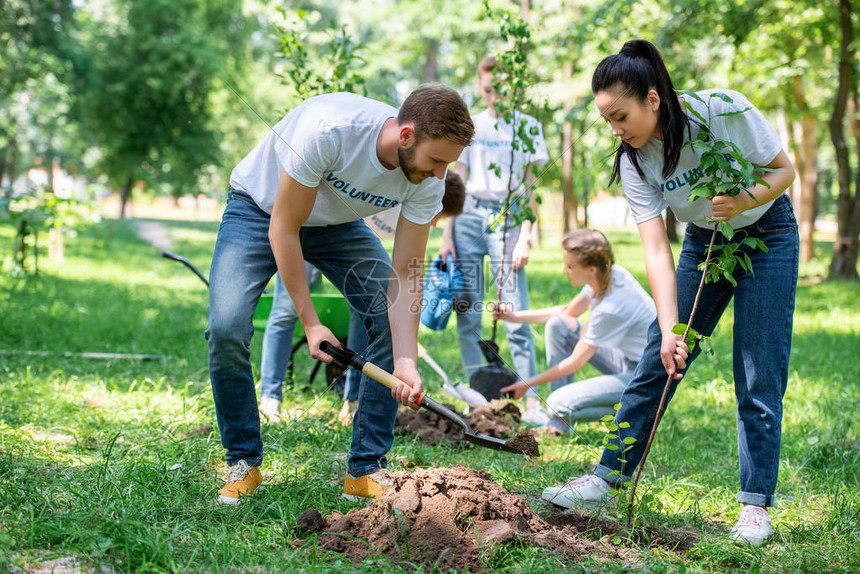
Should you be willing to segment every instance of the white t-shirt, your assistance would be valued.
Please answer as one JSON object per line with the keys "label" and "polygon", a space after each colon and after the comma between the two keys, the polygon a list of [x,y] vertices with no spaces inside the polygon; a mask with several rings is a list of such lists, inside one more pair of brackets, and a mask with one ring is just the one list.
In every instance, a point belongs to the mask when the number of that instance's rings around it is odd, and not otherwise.
{"label": "white t-shirt", "polygon": [[365,222],[380,239],[390,239],[394,237],[399,217],[401,211],[400,206],[399,206],[374,214],[365,218]]}
{"label": "white t-shirt", "polygon": [[622,351],[628,360],[637,361],[641,358],[647,341],[647,330],[656,317],[656,307],[654,301],[629,271],[617,264],[612,264],[612,281],[604,297],[598,302],[591,287],[587,285],[579,292],[583,296],[589,298],[592,312],[582,340],[592,346],[606,348],[616,348]]}
{"label": "white t-shirt", "polygon": [[304,226],[325,226],[353,221],[401,205],[404,217],[417,224],[427,224],[441,209],[445,182],[432,176],[419,184],[410,183],[400,168],[386,169],[380,162],[376,152],[377,140],[384,122],[389,118],[397,116],[397,110],[389,105],[349,93],[334,93],[308,99],[288,113],[246,157],[232,170],[230,187],[247,192],[262,210],[271,213],[281,173],[285,171],[300,184],[318,188],[315,204]]}
{"label": "white t-shirt", "polygon": [[[627,154],[622,154],[620,171],[624,192],[636,224],[658,216],[669,204],[679,221],[690,222],[707,229],[713,226],[705,219],[711,215],[711,202],[701,198],[691,204],[686,201],[691,188],[690,177],[699,170],[701,152],[687,145],[682,148],[676,170],[667,178],[662,177],[663,159],[663,142],[652,137],[639,151],[638,161],[645,177],[640,177]],[[770,163],[782,149],[778,134],[759,111],[739,92],[728,90],[705,90],[696,93],[711,105],[711,131],[714,138],[733,142],[741,151],[741,155],[756,166],[764,166]],[[735,229],[755,223],[771,205],[772,201],[747,210],[729,221]],[[707,105],[692,98],[686,98],[697,112],[708,119]],[[717,97],[707,97],[714,92],[720,92],[729,96],[734,102],[728,103]],[[696,137],[700,128],[690,113],[692,137]],[[714,117],[719,114],[743,110],[751,108],[740,114],[724,117]]]}
{"label": "white t-shirt", "polygon": [[[464,149],[458,161],[469,168],[465,191],[478,199],[502,201],[508,193],[508,176],[511,172],[511,156],[513,136],[512,126],[499,117],[497,128],[497,119],[490,116],[489,111],[486,110],[471,117],[475,127],[475,135],[470,146]],[[526,166],[532,163],[542,166],[548,161],[548,155],[543,136],[541,124],[534,118],[526,114],[516,115],[514,125],[518,127],[520,118],[525,119],[527,134],[536,129],[536,133],[532,135],[535,153],[526,152],[521,148],[514,153],[514,183],[519,184],[523,176]],[[492,163],[501,168],[500,177],[488,168]]]}

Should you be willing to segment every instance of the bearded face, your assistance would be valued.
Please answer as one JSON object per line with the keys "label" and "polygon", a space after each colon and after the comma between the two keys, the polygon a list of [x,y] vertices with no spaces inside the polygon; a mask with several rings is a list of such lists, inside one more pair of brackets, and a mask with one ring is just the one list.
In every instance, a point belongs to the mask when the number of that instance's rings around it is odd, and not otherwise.
{"label": "bearded face", "polygon": [[414,144],[408,147],[398,147],[398,160],[401,169],[408,181],[414,184],[420,183],[428,177],[433,176],[433,171],[423,171],[418,169],[416,164],[417,146],[418,145]]}

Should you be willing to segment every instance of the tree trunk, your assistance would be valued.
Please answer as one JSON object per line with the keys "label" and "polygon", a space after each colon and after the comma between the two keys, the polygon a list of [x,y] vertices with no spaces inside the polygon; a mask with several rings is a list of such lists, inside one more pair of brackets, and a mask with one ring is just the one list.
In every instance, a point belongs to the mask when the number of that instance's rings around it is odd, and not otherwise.
{"label": "tree trunk", "polygon": [[805,99],[802,75],[795,75],[794,80],[794,86],[795,102],[801,115],[801,133],[799,151],[796,155],[798,169],[800,176],[800,202],[795,204],[798,208],[798,214],[800,233],[800,253],[801,261],[808,262],[813,258],[814,238],[814,226],[817,213],[817,175],[815,157],[815,136],[814,119]]}
{"label": "tree trunk", "polygon": [[665,222],[667,233],[668,238],[670,242],[678,243],[679,237],[678,239],[677,225],[678,221],[671,207],[667,207],[666,212],[666,217]]}
{"label": "tree trunk", "polygon": [[[785,149],[790,151],[790,158],[798,170],[802,160],[798,142],[799,138],[795,134],[795,125],[790,116],[790,111],[781,115],[784,128]],[[793,205],[795,207],[795,211],[799,210],[800,198],[799,183],[795,180],[789,187],[788,192]]]}
{"label": "tree trunk", "polygon": [[853,41],[853,29],[850,0],[840,0],[841,49],[838,72],[838,87],[833,110],[829,123],[830,134],[835,150],[839,191],[837,202],[837,235],[834,245],[834,252],[829,271],[831,277],[857,280],[858,234],[860,223],[858,216],[857,196],[860,188],[853,195],[847,143],[845,138],[843,121],[845,117],[849,94],[854,91],[852,87],[852,66],[854,62]]}
{"label": "tree trunk", "polygon": [[[591,165],[589,161],[589,151],[584,145],[580,145],[579,149],[580,165],[583,173],[582,184],[582,191],[581,195],[582,201],[583,215],[582,226],[586,228],[589,226],[588,211],[591,190],[590,187],[590,169]],[[579,124],[580,133],[584,134],[589,128],[587,122],[584,118]],[[575,219],[578,223],[578,208],[574,215]]]}
{"label": "tree trunk", "polygon": [[133,183],[133,178],[129,177],[125,185],[122,187],[120,197],[120,211],[119,216],[121,219],[125,219],[129,208],[132,197]]}
{"label": "tree trunk", "polygon": [[[577,200],[574,193],[572,176],[573,160],[572,140],[573,124],[569,119],[565,119],[563,126],[561,145],[563,150],[562,155],[562,230],[564,235],[577,228]],[[570,108],[569,103],[565,102],[564,107],[566,113]]]}
{"label": "tree trunk", "polygon": [[438,63],[439,41],[434,39],[426,39],[426,55],[424,70],[424,82],[429,83],[438,82]]}

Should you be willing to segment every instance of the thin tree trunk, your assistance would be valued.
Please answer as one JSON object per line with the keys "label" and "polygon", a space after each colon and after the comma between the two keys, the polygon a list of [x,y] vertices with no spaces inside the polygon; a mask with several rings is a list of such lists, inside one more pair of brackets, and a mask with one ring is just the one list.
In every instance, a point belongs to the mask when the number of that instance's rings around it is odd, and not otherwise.
{"label": "thin tree trunk", "polygon": [[800,256],[803,263],[812,260],[814,248],[814,225],[817,212],[817,175],[815,157],[815,132],[813,116],[806,102],[802,76],[796,75],[794,79],[794,89],[795,101],[801,114],[801,124],[800,153],[797,157],[797,165],[800,176],[800,198],[798,214],[800,233]]}
{"label": "thin tree trunk", "polygon": [[[795,134],[795,123],[791,120],[790,111],[782,114],[782,123],[784,131],[785,149],[790,151],[790,158],[795,166],[800,170],[800,163],[802,159],[798,143],[799,139]],[[796,212],[799,210],[800,200],[800,188],[799,184],[795,179],[788,189],[789,195]]]}
{"label": "thin tree trunk", "polygon": [[667,232],[667,236],[670,242],[678,243],[678,238],[677,225],[678,221],[671,207],[667,207],[666,212],[666,216],[665,223]]}
{"label": "thin tree trunk", "polygon": [[831,139],[834,144],[839,188],[837,203],[837,235],[834,245],[834,252],[829,271],[831,277],[857,280],[858,234],[858,217],[857,196],[860,189],[852,195],[850,165],[847,142],[844,133],[844,121],[849,95],[852,91],[852,66],[854,62],[852,14],[850,0],[840,0],[840,21],[842,33],[838,75],[838,87],[833,110],[829,123]]}
{"label": "thin tree trunk", "polygon": [[120,211],[119,216],[121,219],[125,219],[127,214],[127,210],[132,198],[133,178],[129,177],[125,185],[122,187],[120,197]]}
{"label": "thin tree trunk", "polygon": [[427,39],[426,44],[427,48],[425,53],[424,80],[425,83],[438,82],[438,60],[439,44],[438,40],[432,39]]}
{"label": "thin tree trunk", "polygon": [[[580,165],[583,173],[582,184],[582,207],[583,213],[582,226],[586,228],[589,226],[588,211],[591,190],[590,185],[590,169],[591,165],[589,159],[589,152],[585,146],[579,146]],[[586,120],[582,119],[579,126],[580,133],[584,133],[588,128]],[[578,207],[574,215],[578,221]]]}
{"label": "thin tree trunk", "polygon": [[[572,175],[573,167],[573,158],[572,139],[573,125],[571,121],[566,119],[563,125],[561,145],[563,150],[562,156],[562,230],[564,235],[577,228],[577,200],[574,192]],[[570,108],[569,103],[565,102],[564,108],[567,113]]]}

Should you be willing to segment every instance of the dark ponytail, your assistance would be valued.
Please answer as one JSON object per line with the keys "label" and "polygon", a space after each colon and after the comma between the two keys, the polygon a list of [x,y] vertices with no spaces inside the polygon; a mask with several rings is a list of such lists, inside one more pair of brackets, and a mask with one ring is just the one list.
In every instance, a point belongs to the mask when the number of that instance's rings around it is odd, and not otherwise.
{"label": "dark ponytail", "polygon": [[[663,176],[667,177],[676,169],[684,140],[684,131],[689,129],[689,121],[679,101],[672,82],[659,51],[652,43],[644,40],[632,40],[625,43],[618,54],[604,58],[595,69],[592,79],[592,90],[595,94],[600,91],[618,89],[624,96],[636,98],[640,103],[644,103],[650,89],[655,89],[660,99],[660,123],[663,135]],[[626,153],[640,176],[644,176],[638,161],[638,150],[622,141],[617,149],[610,184],[620,177],[620,163],[622,154]]]}

